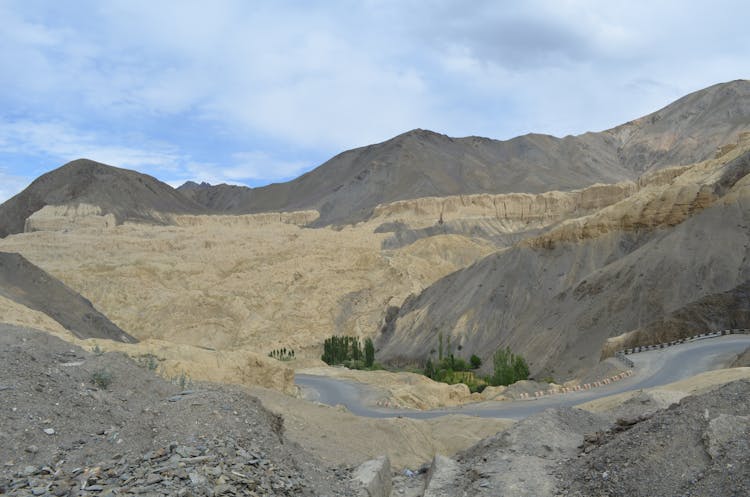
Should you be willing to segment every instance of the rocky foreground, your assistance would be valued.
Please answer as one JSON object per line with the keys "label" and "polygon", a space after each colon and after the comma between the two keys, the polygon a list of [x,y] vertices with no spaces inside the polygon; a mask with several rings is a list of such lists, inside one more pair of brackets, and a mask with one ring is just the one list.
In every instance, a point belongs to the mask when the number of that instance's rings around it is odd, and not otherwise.
{"label": "rocky foreground", "polygon": [[525,419],[507,430],[484,440],[454,458],[436,457],[425,478],[425,492],[413,495],[436,497],[462,496],[467,497],[487,496],[522,497],[528,496],[621,497],[677,497],[690,496],[713,497],[738,497],[750,495],[750,381],[740,380],[725,385],[709,393],[688,397],[666,409],[659,409],[656,402],[645,391],[607,414],[596,414],[577,409],[552,409]]}
{"label": "rocky foreground", "polygon": [[[750,380],[735,381],[708,393],[686,398],[668,408],[644,391],[604,414],[575,409],[552,409],[528,418],[450,458],[437,455],[431,466],[392,473],[386,458],[357,467],[332,468],[285,436],[283,418],[268,411],[242,388],[204,383],[194,385],[184,376],[168,381],[156,375],[150,357],[134,361],[119,353],[93,354],[42,332],[0,324],[0,495],[25,496],[108,496],[123,495],[170,496],[398,496],[409,497],[498,496],[738,496],[750,495]],[[365,467],[368,490],[351,479],[360,477]]]}
{"label": "rocky foreground", "polygon": [[347,470],[324,470],[315,457],[284,438],[283,419],[266,411],[258,401],[240,389],[212,384],[191,385],[186,377],[170,382],[156,376],[147,357],[140,365],[120,354],[93,354],[40,332],[0,324],[0,495],[110,496],[119,495],[338,496],[353,495]]}

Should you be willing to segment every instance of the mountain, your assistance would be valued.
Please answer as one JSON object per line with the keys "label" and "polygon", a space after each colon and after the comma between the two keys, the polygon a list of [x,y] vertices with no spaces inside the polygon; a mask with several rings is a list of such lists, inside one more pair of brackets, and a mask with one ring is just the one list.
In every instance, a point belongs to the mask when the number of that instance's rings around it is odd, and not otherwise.
{"label": "mountain", "polygon": [[44,313],[70,331],[78,338],[100,338],[129,343],[137,342],[137,340],[125,332],[94,308],[90,302],[55,278],[20,255],[15,253],[0,252],[0,295],[29,308]]}
{"label": "mountain", "polygon": [[[530,359],[533,373],[567,378],[597,363],[605,344],[617,337],[637,338],[642,343],[656,343],[665,336],[688,335],[701,326],[749,326],[750,314],[733,309],[750,277],[750,142],[747,136],[737,148],[716,159],[678,170],[678,175],[664,185],[641,182],[640,191],[593,214],[563,222],[541,234],[533,236],[443,278],[405,301],[398,311],[392,313],[377,342],[380,360],[400,364],[424,361],[443,336],[461,350],[462,357],[477,353],[487,364],[496,348],[508,346]],[[711,315],[695,311],[711,305]],[[679,329],[666,323],[680,319]]]}
{"label": "mountain", "polygon": [[289,182],[256,188],[188,183],[179,188],[186,196],[210,209],[234,214],[270,211],[316,209],[321,213],[317,225],[350,223],[367,219],[378,204],[413,198],[480,193],[539,192],[580,188],[599,182],[608,183],[635,178],[645,172],[670,166],[688,164],[712,157],[718,147],[735,142],[741,132],[750,130],[750,81],[739,80],[712,86],[684,97],[654,113],[606,131],[562,138],[537,134],[530,134],[504,141],[478,137],[454,138],[424,130],[413,130],[381,143],[348,151],[338,155],[312,171]]}
{"label": "mountain", "polygon": [[22,192],[0,205],[0,237],[24,231],[27,218],[47,206],[76,206],[82,204],[92,206],[95,213],[102,215],[112,214],[117,223],[129,220],[164,223],[162,214],[193,214],[205,212],[205,208],[186,198],[171,187],[150,176],[126,169],[121,169],[85,159],[78,159],[41,176]]}

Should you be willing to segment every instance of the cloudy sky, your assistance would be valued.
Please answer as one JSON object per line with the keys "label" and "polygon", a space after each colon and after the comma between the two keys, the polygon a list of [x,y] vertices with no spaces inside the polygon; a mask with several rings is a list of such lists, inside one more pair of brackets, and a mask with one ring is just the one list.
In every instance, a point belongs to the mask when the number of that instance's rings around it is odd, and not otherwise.
{"label": "cloudy sky", "polygon": [[291,179],[346,149],[381,141],[416,127],[456,136],[477,135],[503,139],[533,131],[561,136],[609,128],[662,107],[682,95],[719,82],[750,77],[750,5],[745,1],[639,1],[617,2],[562,0],[538,1],[288,1],[76,1],[0,0],[0,202],[12,196],[41,174],[80,156],[148,173],[175,186],[187,180],[258,185]]}

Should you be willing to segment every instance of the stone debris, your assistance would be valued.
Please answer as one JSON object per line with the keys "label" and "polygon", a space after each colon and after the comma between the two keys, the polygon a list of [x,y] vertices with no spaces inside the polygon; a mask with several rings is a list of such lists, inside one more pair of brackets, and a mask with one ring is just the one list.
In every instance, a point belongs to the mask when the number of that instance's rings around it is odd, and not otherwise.
{"label": "stone debris", "polygon": [[225,438],[216,438],[195,446],[173,444],[144,454],[140,458],[132,459],[119,458],[101,462],[94,466],[65,470],[61,460],[52,466],[26,466],[21,470],[0,477],[0,494],[9,496],[50,495],[59,497],[96,495],[101,496],[130,495],[255,496],[290,496],[305,495],[307,486],[302,475],[296,469],[275,465],[261,448],[251,445],[240,446],[236,441]]}
{"label": "stone debris", "polygon": [[[47,334],[0,326],[0,384],[16,383],[16,388],[0,392],[0,495],[73,497],[158,496],[300,496],[348,497],[353,495],[350,468],[331,468],[285,438],[282,418],[265,410],[258,400],[239,387],[199,382],[193,390],[184,390],[120,354],[91,354]],[[105,365],[115,378],[106,390],[93,387],[91,375]],[[61,367],[72,360],[83,363],[77,367]]]}

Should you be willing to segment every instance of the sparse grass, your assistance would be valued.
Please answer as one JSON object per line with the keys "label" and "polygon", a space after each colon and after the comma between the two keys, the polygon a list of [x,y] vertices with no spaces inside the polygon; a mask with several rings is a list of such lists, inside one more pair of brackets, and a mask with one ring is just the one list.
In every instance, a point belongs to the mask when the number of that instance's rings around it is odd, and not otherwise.
{"label": "sparse grass", "polygon": [[106,368],[102,368],[96,370],[92,373],[91,380],[93,384],[102,389],[107,390],[111,383],[112,383],[113,377],[112,373]]}
{"label": "sparse grass", "polygon": [[136,363],[141,367],[148,369],[150,371],[156,371],[159,366],[159,360],[155,355],[151,354],[145,354],[135,358]]}
{"label": "sparse grass", "polygon": [[182,390],[191,389],[193,385],[192,379],[190,377],[185,371],[181,371],[179,374],[170,378],[171,383],[179,386]]}

